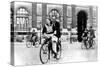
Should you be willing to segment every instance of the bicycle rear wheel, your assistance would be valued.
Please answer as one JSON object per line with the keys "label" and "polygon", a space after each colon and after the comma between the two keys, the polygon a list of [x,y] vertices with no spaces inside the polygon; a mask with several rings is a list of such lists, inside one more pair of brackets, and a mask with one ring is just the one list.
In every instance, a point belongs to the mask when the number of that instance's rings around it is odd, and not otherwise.
{"label": "bicycle rear wheel", "polygon": [[49,53],[48,44],[43,44],[40,49],[40,60],[42,64],[46,64],[48,62],[50,54],[49,56]]}
{"label": "bicycle rear wheel", "polygon": [[61,43],[58,43],[57,48],[58,48],[57,51],[57,55],[56,59],[59,60],[61,57],[62,50]]}
{"label": "bicycle rear wheel", "polygon": [[94,50],[95,46],[95,42],[96,41],[92,40],[92,47]]}

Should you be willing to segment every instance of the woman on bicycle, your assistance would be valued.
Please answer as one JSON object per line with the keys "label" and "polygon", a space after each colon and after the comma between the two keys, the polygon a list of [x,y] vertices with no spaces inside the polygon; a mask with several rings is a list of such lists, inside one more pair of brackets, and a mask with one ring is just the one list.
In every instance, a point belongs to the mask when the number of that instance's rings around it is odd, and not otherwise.
{"label": "woman on bicycle", "polygon": [[87,48],[87,42],[89,37],[88,36],[89,31],[86,29],[88,28],[86,28],[82,36],[85,47]]}

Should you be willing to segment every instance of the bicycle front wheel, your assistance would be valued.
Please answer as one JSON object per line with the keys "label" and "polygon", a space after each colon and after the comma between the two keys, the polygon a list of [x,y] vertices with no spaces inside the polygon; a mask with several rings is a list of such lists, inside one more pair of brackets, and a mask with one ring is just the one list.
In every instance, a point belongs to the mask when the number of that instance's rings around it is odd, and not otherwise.
{"label": "bicycle front wheel", "polygon": [[49,53],[48,44],[43,44],[40,49],[40,60],[42,64],[46,64],[48,62],[49,58]]}
{"label": "bicycle front wheel", "polygon": [[32,47],[32,43],[30,42],[26,42],[26,47],[28,48]]}

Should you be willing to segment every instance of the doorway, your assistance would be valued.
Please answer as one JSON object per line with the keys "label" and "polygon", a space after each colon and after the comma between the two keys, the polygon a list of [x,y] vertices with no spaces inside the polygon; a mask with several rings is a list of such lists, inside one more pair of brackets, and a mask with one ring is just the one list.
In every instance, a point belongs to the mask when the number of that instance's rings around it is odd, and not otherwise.
{"label": "doorway", "polygon": [[85,30],[85,29],[87,26],[87,13],[83,10],[82,10],[78,12],[77,17],[77,30],[78,34],[77,32],[78,36],[78,41],[81,42],[82,42],[82,35]]}

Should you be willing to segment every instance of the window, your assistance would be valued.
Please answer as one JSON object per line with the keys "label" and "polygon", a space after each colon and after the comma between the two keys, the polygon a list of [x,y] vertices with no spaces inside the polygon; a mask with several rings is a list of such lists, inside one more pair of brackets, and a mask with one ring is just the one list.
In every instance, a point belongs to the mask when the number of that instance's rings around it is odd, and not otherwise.
{"label": "window", "polygon": [[97,7],[93,7],[93,26],[96,31],[97,28]]}
{"label": "window", "polygon": [[68,29],[71,28],[72,18],[72,7],[68,5],[67,8],[67,27]]}
{"label": "window", "polygon": [[42,4],[37,4],[37,28],[40,29],[41,28],[42,18]]}
{"label": "window", "polygon": [[49,16],[52,20],[54,16],[55,18],[56,19],[60,19],[60,14],[58,10],[57,9],[53,9],[49,12]]}
{"label": "window", "polygon": [[16,30],[19,31],[27,31],[28,30],[29,18],[29,14],[27,10],[23,7],[22,7],[18,9],[16,15]]}

